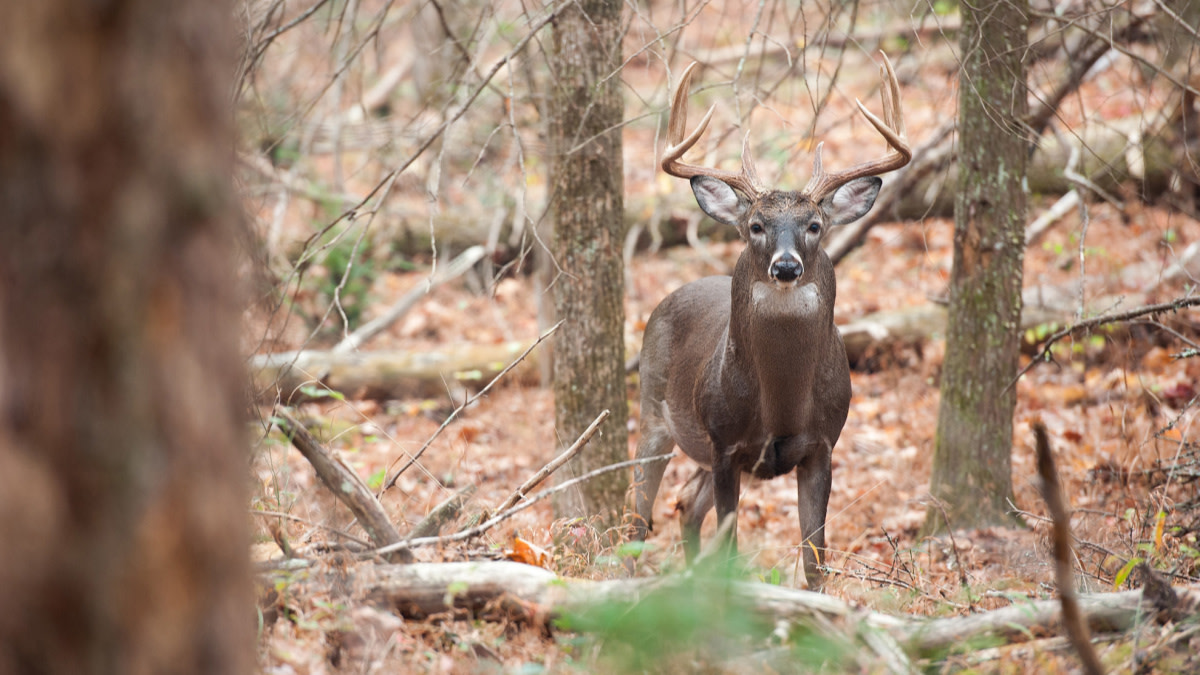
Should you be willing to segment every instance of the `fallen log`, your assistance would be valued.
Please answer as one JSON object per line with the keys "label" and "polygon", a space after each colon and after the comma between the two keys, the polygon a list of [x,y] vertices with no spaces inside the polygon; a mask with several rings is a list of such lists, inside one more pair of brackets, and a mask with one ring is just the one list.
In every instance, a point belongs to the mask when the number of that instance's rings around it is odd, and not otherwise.
{"label": "fallen log", "polygon": [[[944,305],[932,302],[922,305],[870,314],[838,327],[844,341],[848,358],[853,365],[859,363],[874,350],[920,344],[945,333],[947,309]],[[1024,290],[1020,329],[1024,331],[1045,326],[1065,326],[1077,320],[1077,292],[1069,288],[1035,286]],[[1137,307],[1146,296],[1120,297],[1102,296],[1088,299],[1088,309],[1098,311],[1117,306]]]}
{"label": "fallen log", "polygon": [[[459,398],[464,390],[478,389],[495,377],[534,341],[530,340],[481,345],[466,345],[422,353],[391,351],[359,352],[340,352],[311,350],[255,355],[249,362],[258,401],[280,400],[285,403],[336,396],[359,399],[443,398],[449,395]],[[525,384],[538,383],[537,355],[534,351],[507,376],[514,381]]]}
{"label": "fallen log", "polygon": [[[718,597],[768,622],[816,625],[823,630],[838,629],[851,643],[871,632],[883,632],[910,657],[938,656],[988,641],[988,644],[1017,642],[1059,633],[1062,608],[1057,600],[1033,600],[978,614],[938,619],[892,615],[866,610],[825,594],[767,584],[688,575],[594,581],[566,578],[541,568],[508,561],[395,564],[365,564],[345,573],[312,573],[302,579],[292,576],[293,583],[310,586],[313,593],[329,587],[356,588],[365,601],[415,620],[459,612],[484,620],[516,620],[551,629],[554,619],[568,615],[583,615],[601,605],[624,605],[630,612],[656,593],[681,592],[698,597]],[[1173,607],[1156,606],[1156,599],[1135,591],[1083,595],[1078,598],[1083,618],[1094,633],[1122,633],[1152,621],[1194,621],[1200,602],[1200,586],[1175,587]],[[276,580],[269,573],[259,580],[265,589],[274,587]]]}

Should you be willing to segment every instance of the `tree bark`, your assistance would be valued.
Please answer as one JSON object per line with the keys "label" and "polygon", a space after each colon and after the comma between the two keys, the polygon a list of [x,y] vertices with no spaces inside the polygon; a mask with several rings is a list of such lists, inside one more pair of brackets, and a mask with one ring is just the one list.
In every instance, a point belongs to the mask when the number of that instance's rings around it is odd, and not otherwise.
{"label": "tree bark", "polygon": [[1027,110],[1024,56],[1027,47],[1028,5],[1026,0],[973,6],[964,3],[959,94],[959,177],[955,210],[956,223],[947,338],[930,491],[935,500],[927,512],[925,533],[1011,522],[1008,503],[1012,495],[1011,468],[1012,422],[1016,390],[1009,385],[1017,372],[1026,204],[1024,188],[1028,142],[1022,123]]}
{"label": "tree bark", "polygon": [[[555,228],[553,293],[558,318],[565,321],[554,341],[554,383],[557,435],[568,441],[579,436],[603,409],[612,412],[589,448],[560,471],[563,480],[628,458],[627,405],[624,364],[623,249],[625,230],[623,219],[623,164],[621,134],[623,107],[620,89],[622,3],[616,0],[584,0],[565,6],[554,22],[554,42],[550,59],[553,78],[550,131],[552,162],[552,198]],[[628,483],[627,475],[614,472],[569,493],[555,505],[561,517],[600,516],[600,526],[615,525]]]}
{"label": "tree bark", "polygon": [[241,226],[229,185],[233,169],[231,86],[233,45],[230,3],[201,1],[157,2],[41,0],[0,5],[0,270],[0,651],[0,673],[249,673],[253,667],[254,611],[249,576],[243,382],[237,339],[241,300],[235,288],[234,245]]}

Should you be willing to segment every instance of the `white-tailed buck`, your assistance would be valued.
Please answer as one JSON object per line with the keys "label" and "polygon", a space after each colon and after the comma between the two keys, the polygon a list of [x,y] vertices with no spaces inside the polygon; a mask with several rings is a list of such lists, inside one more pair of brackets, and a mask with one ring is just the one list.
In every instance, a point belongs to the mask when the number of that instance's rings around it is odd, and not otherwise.
{"label": "white-tailed buck", "polygon": [[[883,121],[858,102],[858,107],[891,148],[884,157],[837,172],[825,172],[818,144],[811,181],[800,192],[764,189],[757,178],[746,135],[740,173],[685,164],[681,158],[705,131],[713,112],[711,108],[693,133],[684,139],[688,88],[696,63],[685,71],[673,97],[662,169],[671,175],[688,179],[700,208],[717,221],[735,227],[746,244],[731,276],[704,277],[673,292],[654,310],[646,326],[640,366],[641,410],[638,459],[663,455],[675,444],[701,467],[684,488],[680,501],[685,550],[690,560],[698,552],[700,525],[715,503],[719,523],[736,514],[742,472],[766,480],[796,470],[804,568],[810,589],[821,587],[825,537],[824,528],[831,483],[831,454],[846,419],[851,396],[849,370],[843,342],[834,323],[835,274],[821,243],[828,230],[860,218],[872,208],[882,182],[878,175],[903,167],[912,156],[905,139],[897,80],[885,55],[882,77]],[[652,509],[667,462],[641,464],[634,474],[634,538],[642,540],[652,525]]]}

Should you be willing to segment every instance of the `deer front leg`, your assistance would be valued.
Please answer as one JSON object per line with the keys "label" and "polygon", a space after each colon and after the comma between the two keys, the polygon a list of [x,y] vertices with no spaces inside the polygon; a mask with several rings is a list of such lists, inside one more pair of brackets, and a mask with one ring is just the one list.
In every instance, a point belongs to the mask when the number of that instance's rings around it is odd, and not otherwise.
{"label": "deer front leg", "polygon": [[728,539],[724,542],[715,542],[725,548],[730,559],[736,555],[737,550],[736,521],[739,498],[741,469],[732,462],[732,450],[723,452],[717,451],[712,471],[713,496],[717,514],[718,532],[728,517],[733,517],[733,522],[728,531]]}
{"label": "deer front leg", "polygon": [[796,470],[798,493],[799,522],[803,539],[800,544],[806,579],[810,590],[820,590],[823,582],[823,574],[819,566],[824,565],[825,545],[825,521],[831,487],[831,448],[820,452],[814,452]]}

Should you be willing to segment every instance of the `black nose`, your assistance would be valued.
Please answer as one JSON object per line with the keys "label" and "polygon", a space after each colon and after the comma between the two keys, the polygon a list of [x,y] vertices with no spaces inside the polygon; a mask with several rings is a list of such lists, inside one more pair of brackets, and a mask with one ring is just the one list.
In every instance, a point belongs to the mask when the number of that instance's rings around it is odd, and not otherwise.
{"label": "black nose", "polygon": [[782,259],[773,263],[771,267],[771,276],[776,280],[787,282],[794,281],[803,274],[803,266],[800,261],[792,259]]}

